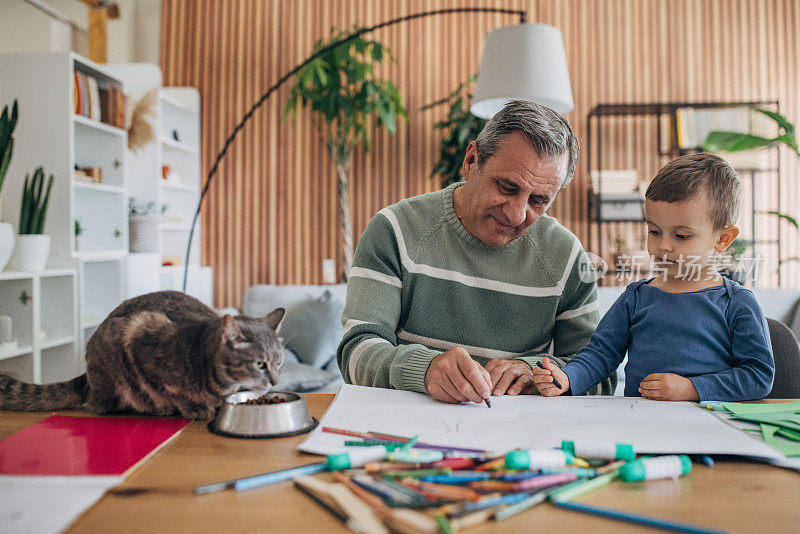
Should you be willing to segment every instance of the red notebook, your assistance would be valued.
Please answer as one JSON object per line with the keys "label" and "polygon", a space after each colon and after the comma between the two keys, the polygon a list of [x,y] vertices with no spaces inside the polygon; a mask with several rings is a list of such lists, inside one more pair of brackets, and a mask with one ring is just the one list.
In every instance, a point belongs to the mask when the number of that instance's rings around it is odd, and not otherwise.
{"label": "red notebook", "polygon": [[0,442],[0,474],[11,475],[74,476],[122,475],[162,446],[191,421],[183,419],[163,418],[69,416],[51,415],[45,419],[11,436]]}

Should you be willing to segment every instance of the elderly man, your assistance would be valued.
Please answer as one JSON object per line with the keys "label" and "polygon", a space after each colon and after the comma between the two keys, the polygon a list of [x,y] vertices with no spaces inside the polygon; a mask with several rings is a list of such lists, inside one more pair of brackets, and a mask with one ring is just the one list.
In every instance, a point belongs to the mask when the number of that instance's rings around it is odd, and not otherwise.
{"label": "elderly man", "polygon": [[[597,292],[589,261],[577,238],[545,212],[560,191],[571,181],[578,157],[579,145],[567,121],[547,107],[515,100],[494,116],[468,148],[461,170],[465,183],[401,201],[378,212],[369,223],[357,245],[342,319],[345,333],[337,354],[339,367],[348,383],[423,392],[442,402],[481,402],[493,395],[534,393],[532,367],[545,356],[561,367],[587,343],[598,322]],[[612,394],[615,377],[602,384],[602,393]]]}

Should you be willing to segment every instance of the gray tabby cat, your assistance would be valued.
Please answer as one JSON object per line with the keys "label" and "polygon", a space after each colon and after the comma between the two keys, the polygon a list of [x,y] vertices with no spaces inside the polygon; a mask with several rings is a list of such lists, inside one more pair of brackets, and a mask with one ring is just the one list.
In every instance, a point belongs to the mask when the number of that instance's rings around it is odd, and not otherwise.
{"label": "gray tabby cat", "polygon": [[130,412],[155,415],[171,415],[177,413],[186,418],[204,419],[212,415],[227,395],[243,390],[264,391],[277,383],[279,370],[283,362],[283,346],[276,333],[284,315],[284,308],[278,308],[263,318],[220,316],[197,299],[176,291],[161,291],[133,298],[121,304],[103,321],[86,345],[87,373],[68,382],[34,386],[0,372],[0,409],[30,411],[62,410],[82,407],[94,413]]}

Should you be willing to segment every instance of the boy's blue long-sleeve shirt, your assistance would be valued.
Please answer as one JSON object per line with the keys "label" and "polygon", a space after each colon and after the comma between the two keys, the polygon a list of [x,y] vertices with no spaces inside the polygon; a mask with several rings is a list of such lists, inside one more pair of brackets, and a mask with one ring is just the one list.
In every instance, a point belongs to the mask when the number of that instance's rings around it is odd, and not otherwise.
{"label": "boy's blue long-sleeve shirt", "polygon": [[653,373],[672,373],[691,379],[701,400],[737,401],[762,398],[771,391],[775,369],[767,322],[751,291],[726,278],[724,285],[686,293],[670,293],[648,285],[649,279],[631,283],[602,319],[588,345],[579,351],[562,369],[568,376],[572,395],[580,395],[612,373],[629,353],[625,368],[625,396],[640,396],[638,388],[644,378]]}

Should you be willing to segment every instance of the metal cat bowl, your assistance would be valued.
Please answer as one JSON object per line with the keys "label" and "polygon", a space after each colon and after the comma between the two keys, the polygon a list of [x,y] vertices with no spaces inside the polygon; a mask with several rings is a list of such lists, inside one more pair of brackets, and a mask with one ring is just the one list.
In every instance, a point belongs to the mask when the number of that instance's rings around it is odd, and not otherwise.
{"label": "metal cat bowl", "polygon": [[[255,392],[241,392],[228,396],[218,412],[216,419],[207,425],[210,431],[224,436],[242,438],[272,438],[292,436],[309,432],[318,425],[318,420],[310,415],[305,400],[295,393],[276,391],[263,394]],[[262,398],[269,400],[283,400],[273,404],[246,404],[247,401]]]}

